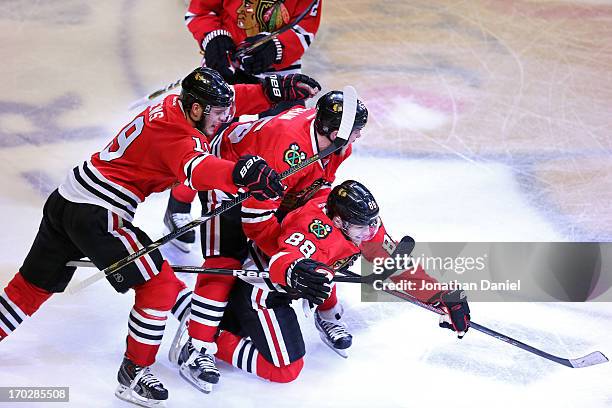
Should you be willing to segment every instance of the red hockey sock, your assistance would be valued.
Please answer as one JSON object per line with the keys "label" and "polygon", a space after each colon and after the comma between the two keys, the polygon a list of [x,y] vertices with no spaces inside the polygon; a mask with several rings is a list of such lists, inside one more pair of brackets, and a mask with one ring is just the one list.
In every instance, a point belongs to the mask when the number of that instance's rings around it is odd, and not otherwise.
{"label": "red hockey sock", "polygon": [[126,357],[136,364],[142,366],[148,366],[154,363],[163,335],[168,312],[176,302],[177,296],[185,287],[184,283],[177,279],[167,261],[164,261],[160,272],[150,280],[141,285],[135,286],[135,304],[130,313],[128,324],[128,331]]}
{"label": "red hockey sock", "polygon": [[[189,335],[195,339],[207,342],[213,342],[225,309],[232,288],[236,278],[232,276],[208,275],[202,274],[198,276],[195,289],[192,298],[190,319],[189,326]],[[220,257],[215,257],[206,259],[204,266],[208,268],[217,268],[240,269],[241,265],[239,261],[232,258]]]}
{"label": "red hockey sock", "polygon": [[23,321],[27,317],[35,313],[42,304],[51,297],[52,293],[46,291],[30,283],[24,279],[22,275],[18,272],[0,295],[0,340],[6,337],[16,329]]}
{"label": "red hockey sock", "polygon": [[197,193],[198,192],[182,184],[178,184],[180,185],[175,186],[171,191],[172,196],[178,201],[185,203],[192,203]]}
{"label": "red hockey sock", "polygon": [[257,350],[251,340],[242,338],[234,334],[223,330],[217,340],[218,352],[217,350],[216,357],[236,367],[272,382],[285,383],[290,382],[296,379],[304,366],[303,357],[285,366],[278,367],[264,358]]}
{"label": "red hockey sock", "polygon": [[128,326],[127,346],[125,356],[139,366],[149,366],[153,364],[160,345],[164,331],[167,318],[167,312],[159,311],[152,309],[139,309],[135,305],[131,311]]}

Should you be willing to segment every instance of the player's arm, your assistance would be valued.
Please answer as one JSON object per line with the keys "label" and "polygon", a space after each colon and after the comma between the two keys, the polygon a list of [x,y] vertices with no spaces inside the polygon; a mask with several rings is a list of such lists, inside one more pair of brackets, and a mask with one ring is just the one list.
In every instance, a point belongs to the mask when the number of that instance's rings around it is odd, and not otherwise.
{"label": "player's arm", "polygon": [[231,193],[249,190],[257,199],[272,199],[283,195],[284,189],[279,176],[263,159],[257,156],[247,155],[240,157],[235,163],[230,161],[218,158],[208,152],[208,144],[197,136],[186,135],[173,140],[179,140],[171,144],[165,145],[161,151],[161,159],[175,175],[180,182],[195,190],[208,190],[217,189]]}
{"label": "player's arm", "polygon": [[222,26],[221,17],[220,17],[223,10],[223,1],[219,0],[192,0],[185,16],[185,23],[201,49],[204,53],[203,64],[219,72],[225,80],[231,81],[234,74],[231,59],[234,54],[236,49],[234,40],[230,32]]}
{"label": "player's arm", "polygon": [[[242,57],[240,61],[242,69],[246,72],[253,75],[257,75],[270,70],[271,66],[275,70],[291,67],[293,63],[300,59],[304,53],[309,47],[315,36],[320,23],[320,5],[321,1],[319,0],[305,17],[298,24],[271,40],[261,45],[248,54]],[[302,1],[293,1],[293,5],[289,5],[289,12],[292,20],[302,13],[309,4],[309,0]],[[241,46],[247,47],[270,34],[264,33],[260,33],[246,39]]]}
{"label": "player's arm", "polygon": [[263,252],[271,256],[279,251],[278,240],[281,230],[281,226],[276,216],[276,212],[280,204],[280,200],[272,200],[260,201],[250,198],[243,202],[241,210],[241,218],[243,230],[248,238],[254,241]]}
{"label": "player's arm", "polygon": [[272,256],[269,264],[270,276],[272,281],[292,289],[298,296],[306,299],[315,304],[320,304],[329,297],[332,287],[333,271],[327,264],[329,260],[329,255],[325,249],[316,245],[300,227],[299,222],[295,228],[284,229],[278,239],[279,252]]}
{"label": "player's arm", "polygon": [[[223,9],[223,0],[192,0],[185,15],[185,24],[203,51],[205,48],[202,44],[207,34],[222,29],[221,20],[220,16]],[[229,31],[225,34],[231,37]]]}
{"label": "player's arm", "polygon": [[[382,221],[379,229],[375,236],[369,241],[365,241],[361,243],[360,248],[362,252],[362,256],[368,261],[374,263],[376,258],[383,259],[387,258],[393,255],[397,245],[397,243],[387,232]],[[405,271],[399,271],[389,278],[395,282],[404,281],[415,282],[411,287],[421,288],[421,281],[432,282],[437,282],[437,280],[427,274],[419,263],[415,268],[410,268]],[[428,302],[438,291],[425,290],[414,290],[409,293],[422,301]]]}
{"label": "player's arm", "polygon": [[[414,290],[406,290],[407,293],[422,301],[433,305],[445,311],[446,314],[441,316],[439,325],[444,328],[448,328],[457,332],[459,338],[463,337],[469,325],[470,312],[466,297],[463,291],[447,291],[425,290],[416,289]],[[378,232],[372,240],[362,243],[360,247],[362,254],[367,261],[374,262],[374,258],[386,258],[393,254],[397,243],[387,233],[382,223]],[[419,262],[406,270],[392,275],[389,279],[396,283],[405,283],[404,287],[410,287],[421,288],[423,282],[432,283],[438,282],[436,279],[428,275]]]}
{"label": "player's arm", "polygon": [[[282,56],[279,61],[273,67],[278,68],[290,65],[302,57],[307,50],[314,39],[320,25],[322,0],[319,0],[313,7],[303,20],[290,30],[288,30],[277,37],[282,47]],[[294,10],[290,10],[293,19],[303,11],[311,1],[297,1]]]}
{"label": "player's arm", "polygon": [[236,116],[247,114],[256,114],[267,110],[279,102],[303,100],[307,99],[315,95],[321,90],[321,86],[317,81],[310,77],[302,74],[290,74],[285,76],[275,75],[266,76],[260,84],[238,84],[234,85],[236,109]]}

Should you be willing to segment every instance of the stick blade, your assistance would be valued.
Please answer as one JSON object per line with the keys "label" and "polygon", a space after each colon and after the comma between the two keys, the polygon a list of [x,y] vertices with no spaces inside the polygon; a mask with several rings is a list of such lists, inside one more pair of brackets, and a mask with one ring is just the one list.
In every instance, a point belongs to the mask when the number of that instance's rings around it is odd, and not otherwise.
{"label": "stick blade", "polygon": [[583,357],[569,360],[573,368],[581,368],[599,364],[605,363],[609,361],[607,357],[602,353],[598,351],[589,354]]}
{"label": "stick blade", "polygon": [[343,101],[342,114],[340,126],[336,137],[345,142],[349,139],[355,119],[357,107],[357,94],[355,88],[351,86],[345,86],[343,89]]}

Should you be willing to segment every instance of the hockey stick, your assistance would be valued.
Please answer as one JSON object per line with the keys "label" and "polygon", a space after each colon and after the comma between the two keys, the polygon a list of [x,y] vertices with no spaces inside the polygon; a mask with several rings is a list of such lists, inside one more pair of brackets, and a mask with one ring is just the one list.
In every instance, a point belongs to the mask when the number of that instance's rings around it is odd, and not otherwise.
{"label": "hockey stick", "polygon": [[164,94],[177,87],[181,84],[182,78],[168,84],[164,87],[156,90],[141,98],[132,102],[127,109],[131,110],[136,108],[147,104],[159,96]]}
{"label": "hockey stick", "polygon": [[[571,368],[581,368],[608,362],[608,358],[602,353],[598,351],[593,352],[583,357],[571,359],[559,357],[548,353],[522,342],[488,328],[470,320],[469,327],[531,353],[546,359]],[[420,307],[441,315],[445,314],[443,311],[429,304],[422,302],[415,297],[407,293],[394,290],[384,289],[384,292],[388,293],[394,296],[407,301]],[[346,271],[347,276],[353,276],[358,275],[351,271]]]}
{"label": "hockey stick", "polygon": [[[239,60],[245,56],[250,54],[258,48],[277,37],[281,34],[294,27],[301,21],[302,21],[314,6],[318,0],[313,0],[307,8],[299,15],[298,15],[294,21],[286,25],[248,46],[239,48],[236,52],[233,57],[234,60]],[[163,87],[153,91],[145,96],[133,102],[128,106],[130,110],[140,106],[145,105],[161,95],[179,86],[182,80],[182,78]]]}
{"label": "hockey stick", "polygon": [[[217,275],[262,279],[270,278],[270,274],[269,271],[262,271],[255,269],[238,269],[216,268],[207,268],[194,266],[180,265],[171,265],[174,272],[183,273]],[[355,276],[335,276],[333,280],[335,282],[369,284],[373,283],[375,279],[380,279],[379,274],[372,274],[368,276],[363,276],[359,275]],[[80,260],[78,261],[70,261],[65,266],[76,267],[95,268],[95,266],[91,261],[85,260]]]}
{"label": "hockey stick", "polygon": [[[72,286],[68,289],[69,293],[73,294],[101,279],[115,272],[139,258],[155,250],[160,246],[165,244],[182,235],[188,231],[202,224],[239,204],[251,196],[250,192],[239,193],[234,199],[225,202],[212,212],[196,219],[164,236],[158,240],[145,247],[110,265],[103,270]],[[335,139],[332,144],[320,152],[281,173],[281,179],[285,179],[316,162],[325,158],[340,149],[347,144],[350,136],[356,115],[357,103],[357,95],[355,89],[351,86],[346,86],[343,90],[343,108],[340,126]]]}

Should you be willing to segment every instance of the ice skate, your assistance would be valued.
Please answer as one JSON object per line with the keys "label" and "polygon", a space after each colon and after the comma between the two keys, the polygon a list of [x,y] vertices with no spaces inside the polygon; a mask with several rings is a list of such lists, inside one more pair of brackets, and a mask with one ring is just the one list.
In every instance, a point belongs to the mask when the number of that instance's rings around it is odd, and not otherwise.
{"label": "ice skate", "polygon": [[215,356],[204,348],[197,350],[190,339],[182,348],[178,358],[179,370],[181,376],[196,388],[205,393],[211,393],[213,385],[218,383],[220,374],[215,364]]}
{"label": "ice skate", "polygon": [[[170,195],[168,204],[164,218],[164,223],[169,232],[171,232],[193,221],[190,211],[191,205],[189,204],[179,202]],[[170,242],[177,247],[181,251],[186,253],[190,252],[195,242],[195,230],[191,229]]]}
{"label": "ice skate", "polygon": [[168,398],[168,392],[163,385],[150,371],[149,367],[138,366],[125,357],[118,372],[117,378],[119,383],[114,395],[123,400],[144,407],[165,407],[165,402]]}
{"label": "ice skate", "polygon": [[315,310],[315,325],[320,334],[322,341],[343,358],[348,358],[348,354],[347,350],[352,344],[352,336],[347,330],[346,324],[341,320],[342,310],[342,306],[338,305],[330,310],[323,311]]}

